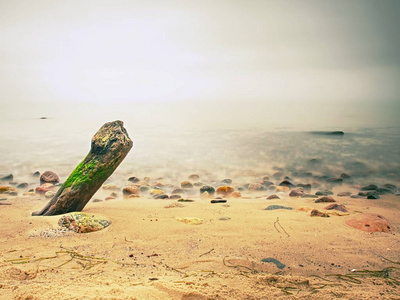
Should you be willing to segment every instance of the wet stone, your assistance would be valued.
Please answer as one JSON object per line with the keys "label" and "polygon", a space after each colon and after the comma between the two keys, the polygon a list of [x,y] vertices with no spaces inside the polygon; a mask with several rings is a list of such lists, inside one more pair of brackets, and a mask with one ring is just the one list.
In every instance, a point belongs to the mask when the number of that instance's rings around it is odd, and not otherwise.
{"label": "wet stone", "polygon": [[351,196],[352,193],[350,192],[341,192],[336,195],[340,197]]}
{"label": "wet stone", "polygon": [[16,187],[20,189],[23,189],[28,188],[29,184],[25,182],[18,184]]}
{"label": "wet stone", "polygon": [[40,172],[39,171],[35,171],[32,175],[34,177],[40,177]]}
{"label": "wet stone", "polygon": [[277,195],[273,194],[274,195],[269,195],[266,199],[270,200],[275,199],[279,199],[281,198]]}
{"label": "wet stone", "polygon": [[181,183],[181,188],[189,189],[193,188],[193,184],[189,181],[184,181],[182,182]]}
{"label": "wet stone", "polygon": [[51,171],[45,171],[40,177],[40,183],[41,185],[45,183],[52,183],[54,184],[59,183],[59,178],[57,174]]}
{"label": "wet stone", "polygon": [[72,214],[65,215],[60,218],[58,222],[59,226],[66,228],[77,233],[87,233],[101,230],[107,227],[111,224],[110,220],[103,218],[97,217],[93,215],[85,213],[70,213]]}
{"label": "wet stone", "polygon": [[289,180],[284,180],[278,184],[280,185],[278,186],[286,186],[291,188],[295,186],[296,185],[292,184]]}
{"label": "wet stone", "polygon": [[10,174],[2,177],[0,177],[0,180],[7,181],[12,181],[14,177],[13,178],[13,174]]}
{"label": "wet stone", "polygon": [[394,191],[392,189],[386,188],[379,188],[375,191],[381,195],[388,194],[394,194]]}
{"label": "wet stone", "polygon": [[321,203],[336,202],[333,198],[334,197],[328,196],[323,196],[321,197],[316,200],[315,199],[315,203]]}
{"label": "wet stone", "polygon": [[366,197],[368,194],[368,192],[359,192],[358,195],[362,197]]}
{"label": "wet stone", "polygon": [[304,192],[302,188],[300,188],[292,190],[289,194],[290,197],[296,197],[304,195]]}
{"label": "wet stone", "polygon": [[369,194],[368,192],[367,199],[380,199],[380,197],[378,193],[374,192],[370,192]]}
{"label": "wet stone", "polygon": [[206,185],[200,188],[200,193],[203,194],[205,192],[207,192],[210,196],[215,194],[215,188],[211,186]]}
{"label": "wet stone", "polygon": [[347,212],[348,211],[346,207],[342,204],[332,203],[334,204],[331,204],[324,208],[326,210],[338,210],[343,212]]}
{"label": "wet stone", "polygon": [[226,185],[227,184],[231,184],[232,182],[232,180],[230,179],[224,179],[220,181],[222,182],[221,183]]}
{"label": "wet stone", "polygon": [[397,193],[397,186],[392,184],[385,184],[381,187],[392,190],[394,194],[396,191]]}
{"label": "wet stone", "polygon": [[290,207],[278,205],[270,205],[266,208],[264,209],[267,210],[276,210],[281,209],[288,210],[292,210],[292,208]]}
{"label": "wet stone", "polygon": [[368,191],[377,190],[378,188],[378,186],[373,184],[371,184],[366,186],[365,186],[360,189],[363,191]]}
{"label": "wet stone", "polygon": [[323,190],[325,191],[317,191],[315,194],[315,195],[320,196],[324,196],[333,195],[333,192],[328,190]]}
{"label": "wet stone", "polygon": [[309,191],[307,192],[311,191],[312,186],[310,185],[312,184],[297,184],[297,187],[301,188],[305,191]]}
{"label": "wet stone", "polygon": [[133,176],[129,178],[128,177],[128,181],[134,183],[136,183],[140,181],[140,179],[134,176]]}
{"label": "wet stone", "polygon": [[227,196],[233,192],[234,192],[234,188],[230,186],[221,186],[219,187],[218,187],[216,191],[217,195]]}
{"label": "wet stone", "polygon": [[158,195],[154,195],[154,198],[157,199],[169,199],[169,196],[165,194],[160,194]]}

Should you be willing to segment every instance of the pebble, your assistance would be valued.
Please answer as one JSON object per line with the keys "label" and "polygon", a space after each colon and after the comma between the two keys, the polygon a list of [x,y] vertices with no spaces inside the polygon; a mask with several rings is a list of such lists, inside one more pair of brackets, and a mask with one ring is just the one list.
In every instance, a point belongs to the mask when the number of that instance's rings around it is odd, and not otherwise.
{"label": "pebble", "polygon": [[172,194],[174,195],[170,195],[169,198],[172,199],[181,199],[182,198],[181,195],[177,194]]}
{"label": "pebble", "polygon": [[188,179],[192,181],[198,181],[200,178],[200,176],[196,174],[190,174],[192,175],[188,176]]}
{"label": "pebble", "polygon": [[227,201],[228,200],[220,199],[214,199],[209,202],[213,204],[218,203],[226,203]]}
{"label": "pebble", "polygon": [[181,187],[186,189],[190,189],[193,188],[193,184],[189,181],[185,181],[181,182]]}
{"label": "pebble", "polygon": [[157,199],[167,199],[170,197],[168,195],[164,194],[159,194],[157,195],[158,194],[154,195],[154,198]]}
{"label": "pebble", "polygon": [[225,186],[227,185],[218,187],[216,191],[217,195],[227,196],[233,192],[234,192],[234,188],[230,186]]}
{"label": "pebble", "polygon": [[6,194],[14,196],[17,196],[18,195],[18,191],[15,187],[9,186],[0,186],[0,194]]}
{"label": "pebble", "polygon": [[16,187],[20,189],[23,189],[28,188],[29,184],[25,182],[18,184]]}
{"label": "pebble", "polygon": [[312,186],[310,185],[312,184],[297,184],[297,187],[301,188],[305,191],[309,191],[307,192],[311,191]]}
{"label": "pebble", "polygon": [[263,185],[266,187],[270,187],[268,186],[274,185],[274,183],[268,180],[264,180],[263,183]]}
{"label": "pebble", "polygon": [[35,171],[32,175],[34,177],[40,177],[40,172],[39,171]]}
{"label": "pebble", "polygon": [[319,216],[320,217],[330,217],[329,214],[325,213],[322,212],[316,209],[313,209],[311,212],[311,217]]}
{"label": "pebble", "polygon": [[315,203],[320,203],[333,202],[337,202],[332,198],[334,197],[328,196],[323,196],[321,197],[316,200],[315,199]]}
{"label": "pebble", "polygon": [[240,192],[239,191],[236,191],[232,192],[232,193],[228,195],[228,197],[235,198],[241,198],[242,196]]}
{"label": "pebble", "polygon": [[211,196],[213,196],[215,193],[215,188],[211,186],[206,185],[200,188],[200,193],[202,194],[206,192]]}
{"label": "pebble", "polygon": [[40,177],[40,183],[41,185],[45,183],[52,183],[54,184],[59,183],[59,178],[57,174],[51,171],[45,171]]}
{"label": "pebble", "polygon": [[225,185],[228,185],[232,183],[232,180],[230,179],[225,179],[221,180],[221,183]]}
{"label": "pebble", "polygon": [[87,213],[75,212],[61,217],[58,222],[58,226],[66,228],[77,233],[87,233],[101,230],[107,227],[111,224],[111,221],[107,219],[98,217]]}
{"label": "pebble", "polygon": [[277,210],[279,209],[292,210],[292,207],[283,206],[279,205],[270,205],[266,208],[264,209],[267,210]]}
{"label": "pebble", "polygon": [[252,183],[250,184],[249,184],[247,188],[248,188],[248,190],[254,191],[258,191],[265,190],[265,186],[263,184],[259,183]]}
{"label": "pebble", "polygon": [[176,188],[172,190],[171,194],[184,194],[185,192],[185,190],[181,188]]}
{"label": "pebble", "polygon": [[365,186],[360,189],[363,191],[368,191],[377,190],[378,188],[378,186],[373,184],[371,184],[366,186]]}
{"label": "pebble", "polygon": [[338,210],[343,212],[347,212],[348,211],[346,207],[342,204],[332,203],[334,204],[331,204],[324,208],[326,210]]}
{"label": "pebble", "polygon": [[393,194],[395,193],[392,189],[381,187],[383,188],[379,188],[375,191],[381,195],[386,194]]}
{"label": "pebble", "polygon": [[302,188],[300,188],[292,190],[289,194],[290,197],[296,197],[304,195],[304,192]]}
{"label": "pebble", "polygon": [[278,195],[274,194],[270,195],[265,199],[271,200],[274,199],[280,199],[280,197]]}
{"label": "pebble", "polygon": [[393,191],[393,193],[397,192],[397,186],[392,184],[385,184],[384,183],[383,188],[385,188],[389,189]]}
{"label": "pebble", "polygon": [[140,188],[135,186],[131,186],[127,187],[124,187],[122,190],[123,196],[125,197],[129,197],[131,195],[140,196]]}
{"label": "pebble", "polygon": [[290,188],[292,188],[296,185],[292,184],[289,180],[284,180],[278,184],[280,185],[278,186],[286,186]]}
{"label": "pebble", "polygon": [[352,193],[350,192],[341,192],[336,195],[340,197],[351,196]]}
{"label": "pebble", "polygon": [[9,174],[9,175],[4,176],[0,178],[0,180],[8,181],[12,181],[14,177],[13,178],[13,174]]}
{"label": "pebble", "polygon": [[367,199],[380,199],[380,197],[378,193],[376,192],[369,192],[367,196]]}
{"label": "pebble", "polygon": [[140,179],[134,176],[133,176],[129,178],[128,177],[128,181],[134,183],[136,183],[140,181]]}
{"label": "pebble", "polygon": [[328,190],[323,190],[325,191],[318,191],[314,194],[320,196],[324,196],[333,195],[333,192]]}

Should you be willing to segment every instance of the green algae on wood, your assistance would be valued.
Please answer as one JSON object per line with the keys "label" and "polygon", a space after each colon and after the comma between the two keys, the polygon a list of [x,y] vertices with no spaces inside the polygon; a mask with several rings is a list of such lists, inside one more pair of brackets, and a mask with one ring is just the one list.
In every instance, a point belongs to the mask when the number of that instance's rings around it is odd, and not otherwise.
{"label": "green algae on wood", "polygon": [[61,186],[55,195],[50,201],[42,210],[32,213],[33,216],[44,215],[55,215],[82,210],[92,197],[105,181],[116,169],[126,156],[132,147],[133,143],[123,125],[123,121],[115,121],[104,124],[93,137],[91,143],[91,149],[88,154],[84,159],[75,169]]}

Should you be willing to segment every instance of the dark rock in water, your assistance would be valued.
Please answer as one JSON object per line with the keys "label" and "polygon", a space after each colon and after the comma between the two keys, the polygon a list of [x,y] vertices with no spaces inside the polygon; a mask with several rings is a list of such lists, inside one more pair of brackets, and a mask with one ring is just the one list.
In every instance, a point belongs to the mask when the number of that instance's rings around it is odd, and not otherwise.
{"label": "dark rock in water", "polygon": [[366,186],[365,186],[360,189],[363,191],[368,191],[377,190],[378,188],[378,186],[373,184],[371,184]]}
{"label": "dark rock in water", "polygon": [[111,221],[103,218],[95,217],[94,215],[83,213],[79,213],[75,212],[68,215],[65,215],[60,218],[58,222],[58,225],[66,228],[77,233],[87,233],[101,230],[107,227],[111,224]]}
{"label": "dark rock in water", "polygon": [[274,194],[269,196],[265,199],[271,200],[274,199],[280,199],[280,197]]}
{"label": "dark rock in water", "polygon": [[168,195],[164,194],[158,194],[154,195],[154,198],[157,199],[167,199],[170,197]]}
{"label": "dark rock in water", "polygon": [[169,197],[171,199],[181,199],[182,198],[181,195],[177,194],[174,194]]}
{"label": "dark rock in water", "polygon": [[206,185],[200,188],[200,192],[202,195],[205,191],[206,192],[211,196],[215,194],[215,188],[211,186]]}
{"label": "dark rock in water", "polygon": [[350,192],[341,192],[336,195],[340,197],[351,196],[352,193]]}
{"label": "dark rock in water", "polygon": [[348,211],[346,207],[342,204],[332,203],[334,204],[331,204],[324,208],[326,210],[338,210],[343,212],[347,212]]}
{"label": "dark rock in water", "polygon": [[41,185],[45,183],[52,183],[54,184],[59,182],[59,178],[58,175],[51,171],[45,171],[40,177],[40,183]]}
{"label": "dark rock in water", "polygon": [[35,172],[31,175],[34,177],[39,177],[40,176],[40,172],[38,171]]}
{"label": "dark rock in water", "polygon": [[231,184],[232,182],[232,180],[230,179],[224,179],[220,181],[222,182],[221,183],[225,185],[227,184]]}
{"label": "dark rock in water", "polygon": [[380,199],[380,197],[378,193],[374,192],[369,192],[367,195],[367,199]]}
{"label": "dark rock in water", "polygon": [[270,205],[266,208],[264,209],[267,210],[277,210],[279,209],[292,210],[292,209],[293,208],[284,206],[278,205]]}
{"label": "dark rock in water", "polygon": [[392,184],[385,184],[384,183],[383,188],[385,188],[389,189],[393,191],[393,193],[397,192],[397,186]]}
{"label": "dark rock in water", "polygon": [[346,220],[346,224],[357,229],[372,233],[373,232],[390,232],[392,229],[388,222],[383,216],[375,214],[368,214],[366,215],[360,215],[352,219]]}
{"label": "dark rock in water", "polygon": [[269,258],[265,258],[260,261],[264,262],[271,263],[275,264],[278,268],[279,269],[283,269],[287,266],[286,265],[282,263],[278,260],[274,258],[268,257]]}
{"label": "dark rock in water", "polygon": [[300,197],[302,198],[318,198],[318,196],[317,195],[305,194]]}
{"label": "dark rock in water", "polygon": [[359,191],[358,196],[365,197],[368,195],[368,192],[367,192],[363,191],[365,192],[360,192]]}
{"label": "dark rock in water", "polygon": [[315,195],[320,196],[324,196],[333,195],[333,192],[331,191],[325,190],[323,191],[317,191],[315,194]]}
{"label": "dark rock in water", "polygon": [[379,188],[375,191],[381,195],[388,194],[392,194],[396,193],[391,189],[387,188]]}
{"label": "dark rock in water", "polygon": [[342,184],[343,180],[342,178],[329,178],[325,181],[328,183],[335,184]]}
{"label": "dark rock in water", "polygon": [[129,178],[128,177],[128,181],[134,183],[136,183],[140,181],[140,179],[134,176],[133,176]]}
{"label": "dark rock in water", "polygon": [[317,216],[322,217],[330,217],[329,214],[318,211],[320,210],[315,209],[314,208],[311,212],[310,216],[313,217]]}
{"label": "dark rock in water", "polygon": [[0,194],[6,194],[14,196],[17,196],[18,195],[18,191],[15,187],[9,186],[0,186]]}
{"label": "dark rock in water", "polygon": [[295,186],[302,188],[303,188],[304,191],[311,191],[312,186],[310,185],[312,184],[298,184]]}
{"label": "dark rock in water", "polygon": [[212,200],[209,202],[213,204],[218,203],[226,203],[227,201],[228,200],[220,199],[213,199],[215,200]]}
{"label": "dark rock in water", "polygon": [[289,180],[283,180],[280,184],[279,182],[279,186],[286,186],[291,188],[295,186],[296,185],[292,184]]}
{"label": "dark rock in water", "polygon": [[28,188],[29,184],[28,186],[28,183],[24,182],[25,183],[21,183],[16,186],[17,188],[22,189]]}
{"label": "dark rock in water", "polygon": [[291,193],[290,191],[289,196],[294,197],[300,196],[304,195],[304,192],[302,188],[298,188],[298,189],[291,190]]}
{"label": "dark rock in water", "polygon": [[342,131],[330,131],[332,132],[326,131],[313,131],[309,132],[309,133],[317,135],[335,136],[343,136],[344,134],[344,132]]}
{"label": "dark rock in water", "polygon": [[357,195],[351,195],[350,198],[356,198],[354,199],[363,198],[361,196]]}
{"label": "dark rock in water", "polygon": [[350,179],[352,177],[350,175],[346,173],[342,173],[340,176],[340,178],[345,179],[343,180],[347,179]]}
{"label": "dark rock in water", "polygon": [[315,203],[322,203],[331,202],[335,202],[337,201],[332,198],[334,197],[328,196],[323,196],[321,197],[316,200],[315,199]]}
{"label": "dark rock in water", "polygon": [[0,180],[8,181],[12,181],[14,177],[13,178],[13,174],[9,174],[9,175],[4,176],[0,178]]}

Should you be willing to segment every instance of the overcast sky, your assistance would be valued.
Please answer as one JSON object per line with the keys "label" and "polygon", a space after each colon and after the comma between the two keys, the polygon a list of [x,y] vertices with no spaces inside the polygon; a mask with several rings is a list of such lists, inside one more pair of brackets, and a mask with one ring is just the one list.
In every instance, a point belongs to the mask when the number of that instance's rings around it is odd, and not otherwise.
{"label": "overcast sky", "polygon": [[190,100],[257,101],[322,101],[383,101],[387,103],[400,102],[400,0],[360,0],[270,1],[266,0],[192,1],[167,1],[97,0],[93,1],[53,0],[0,0],[0,102],[12,101],[91,101],[100,103],[121,102]]}

